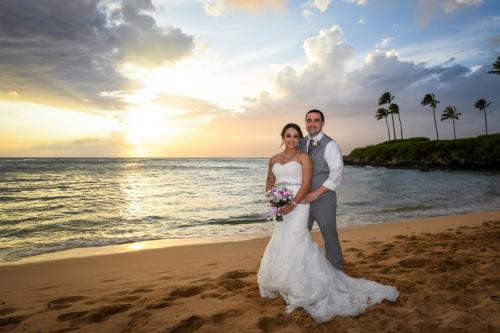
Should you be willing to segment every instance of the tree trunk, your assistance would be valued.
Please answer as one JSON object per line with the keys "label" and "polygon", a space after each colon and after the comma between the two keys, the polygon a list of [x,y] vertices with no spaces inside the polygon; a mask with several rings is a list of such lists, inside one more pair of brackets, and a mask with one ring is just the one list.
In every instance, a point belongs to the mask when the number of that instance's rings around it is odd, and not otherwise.
{"label": "tree trunk", "polygon": [[404,139],[403,134],[402,126],[399,113],[398,114],[398,118],[400,125],[401,140],[402,139]]}
{"label": "tree trunk", "polygon": [[394,140],[396,140],[395,126],[394,121],[393,114],[391,114],[392,123],[393,129]]}
{"label": "tree trunk", "polygon": [[486,112],[486,107],[484,110],[485,124],[486,131],[486,135],[488,135],[487,119]]}
{"label": "tree trunk", "polygon": [[439,138],[437,126],[435,114],[435,109],[433,106],[433,112],[435,125],[436,135],[436,140],[439,140]]}
{"label": "tree trunk", "polygon": [[387,117],[384,117],[386,122],[388,134],[388,138],[389,142],[391,140],[390,135],[389,125],[387,119]]}
{"label": "tree trunk", "polygon": [[455,141],[456,140],[456,136],[455,123],[454,118],[452,118],[453,122],[454,137]]}

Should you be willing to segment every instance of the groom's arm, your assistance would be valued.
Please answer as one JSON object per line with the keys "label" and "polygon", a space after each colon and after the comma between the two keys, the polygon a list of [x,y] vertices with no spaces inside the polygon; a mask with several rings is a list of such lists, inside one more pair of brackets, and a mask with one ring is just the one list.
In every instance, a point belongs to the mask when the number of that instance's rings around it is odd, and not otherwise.
{"label": "groom's arm", "polygon": [[336,142],[332,140],[327,145],[325,149],[324,157],[326,161],[330,171],[329,176],[326,180],[321,187],[325,187],[326,189],[331,191],[335,191],[342,181],[343,177],[343,173],[344,167],[342,154],[340,148]]}
{"label": "groom's arm", "polygon": [[341,151],[339,146],[333,140],[327,143],[325,150],[324,157],[326,161],[330,171],[329,176],[325,181],[319,188],[312,192],[308,194],[304,200],[306,202],[312,202],[316,200],[323,194],[329,191],[335,191],[340,184],[343,178],[343,160]]}

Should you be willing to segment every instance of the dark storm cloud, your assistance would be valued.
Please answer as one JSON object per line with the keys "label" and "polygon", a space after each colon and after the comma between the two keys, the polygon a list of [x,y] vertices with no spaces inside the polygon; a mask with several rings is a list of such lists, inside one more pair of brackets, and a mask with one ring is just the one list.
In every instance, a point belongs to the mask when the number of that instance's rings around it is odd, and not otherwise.
{"label": "dark storm cloud", "polygon": [[158,26],[154,18],[150,15],[154,8],[150,0],[133,1],[59,0],[5,0],[0,3],[0,91],[17,91],[21,97],[48,103],[72,104],[76,107],[84,107],[106,109],[119,108],[123,106],[120,101],[102,92],[126,91],[133,83],[122,76],[117,67],[124,62],[131,62],[144,66],[157,66],[163,63],[172,63],[190,54],[193,48],[193,38],[187,35],[178,28]]}

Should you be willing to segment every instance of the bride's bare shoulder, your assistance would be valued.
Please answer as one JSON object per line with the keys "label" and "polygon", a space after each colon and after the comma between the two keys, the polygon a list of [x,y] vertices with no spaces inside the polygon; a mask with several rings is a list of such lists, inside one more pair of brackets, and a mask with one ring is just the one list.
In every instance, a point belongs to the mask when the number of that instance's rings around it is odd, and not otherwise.
{"label": "bride's bare shoulder", "polygon": [[309,154],[308,154],[304,152],[300,151],[299,155],[298,157],[301,162],[309,162],[309,163],[311,162],[311,158],[310,158]]}
{"label": "bride's bare shoulder", "polygon": [[280,156],[281,153],[279,153],[275,155],[270,158],[270,160],[269,164],[271,165],[275,163],[279,160]]}

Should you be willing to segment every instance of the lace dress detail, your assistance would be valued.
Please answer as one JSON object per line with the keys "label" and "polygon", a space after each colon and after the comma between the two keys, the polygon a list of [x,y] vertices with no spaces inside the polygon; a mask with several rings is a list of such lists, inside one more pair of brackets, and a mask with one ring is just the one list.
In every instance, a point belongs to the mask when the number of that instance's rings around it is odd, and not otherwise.
{"label": "lace dress detail", "polygon": [[[364,279],[355,279],[334,268],[326,258],[318,244],[312,240],[308,227],[309,205],[300,204],[289,214],[284,216],[284,221],[276,224],[273,234],[266,248],[257,277],[261,296],[268,298],[274,298],[281,295],[287,303],[287,312],[290,313],[298,307],[303,307],[318,322],[328,321],[337,315],[346,315],[355,316],[363,312],[370,306],[380,302],[385,299],[395,301],[399,295],[398,291],[393,287]],[[276,183],[285,183],[288,188],[296,193],[299,189],[302,182],[302,173],[301,164],[295,160],[284,164],[274,163],[272,170],[276,178]]]}

